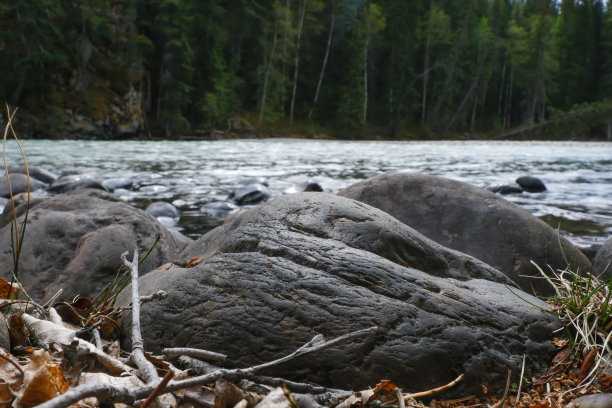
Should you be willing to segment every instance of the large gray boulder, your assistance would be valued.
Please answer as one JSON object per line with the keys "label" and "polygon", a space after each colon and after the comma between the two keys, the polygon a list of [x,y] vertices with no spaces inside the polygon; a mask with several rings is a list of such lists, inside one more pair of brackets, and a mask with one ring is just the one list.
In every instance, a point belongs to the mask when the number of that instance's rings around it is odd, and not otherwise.
{"label": "large gray boulder", "polygon": [[28,179],[28,178],[25,174],[17,173],[9,173],[10,183],[10,190],[9,188],[9,184],[5,174],[0,174],[0,197],[9,198],[11,193],[14,195],[28,191],[28,182],[31,193],[32,192],[46,188],[46,184],[33,178]]}
{"label": "large gray boulder", "polygon": [[[446,383],[465,372],[465,380],[452,392],[460,395],[482,391],[481,383],[493,390],[504,386],[508,367],[518,373],[524,352],[528,357],[528,376],[545,370],[553,355],[552,331],[559,327],[557,318],[525,302],[516,295],[545,309],[544,303],[520,290],[502,273],[472,257],[443,247],[381,211],[353,200],[322,193],[298,193],[277,198],[259,207],[240,213],[199,239],[183,256],[183,264],[200,256],[202,262],[192,267],[169,266],[139,278],[140,295],[147,295],[161,289],[167,292],[167,297],[142,304],[140,317],[145,348],[158,353],[163,347],[198,347],[228,354],[228,365],[242,367],[274,359],[293,351],[317,334],[330,338],[375,325],[381,327],[381,333],[292,361],[271,370],[268,374],[349,389],[361,389],[388,378],[406,390],[423,390]],[[125,314],[121,322],[125,348],[129,346],[130,314]],[[120,296],[120,304],[130,303],[128,287]]]}
{"label": "large gray boulder", "polygon": [[594,259],[593,270],[596,275],[609,276],[612,268],[612,237],[606,240],[597,251]]}
{"label": "large gray boulder", "polygon": [[[108,193],[98,190],[81,190],[77,192],[44,198],[38,197],[32,201],[19,264],[19,279],[30,296],[39,301],[48,298],[62,287],[65,298],[77,295],[90,296],[97,294],[99,290],[112,281],[122,263],[120,257],[123,252],[138,248],[144,254],[153,244],[159,235],[160,241],[141,266],[141,271],[147,272],[166,262],[170,261],[192,244],[190,239],[167,229],[149,214],[114,198]],[[9,203],[0,219],[0,276],[8,281],[13,267],[11,241],[10,217],[12,207]],[[20,196],[16,210],[19,225],[23,223],[25,204]]]}
{"label": "large gray boulder", "polygon": [[588,271],[590,267],[588,259],[566,239],[561,238],[563,254],[559,245],[558,232],[544,222],[518,206],[491,192],[469,184],[441,177],[411,173],[387,173],[355,184],[339,192],[340,196],[351,198],[379,208],[444,246],[472,255],[505,273],[524,290],[542,295],[553,295],[552,288],[531,263],[532,260],[545,271],[549,270],[548,265],[555,269],[566,269],[563,253],[571,263],[580,266],[583,271]]}

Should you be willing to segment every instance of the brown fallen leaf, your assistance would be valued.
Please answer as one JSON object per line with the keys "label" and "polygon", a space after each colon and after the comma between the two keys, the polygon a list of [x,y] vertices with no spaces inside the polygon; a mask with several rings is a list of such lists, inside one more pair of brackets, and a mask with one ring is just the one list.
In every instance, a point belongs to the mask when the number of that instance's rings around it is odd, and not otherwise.
{"label": "brown fallen leaf", "polygon": [[11,349],[19,346],[26,347],[27,345],[27,330],[24,322],[21,315],[13,314],[8,319],[8,324]]}
{"label": "brown fallen leaf", "polygon": [[0,359],[0,379],[6,384],[14,391],[18,391],[21,387],[23,382],[24,374],[23,370],[16,359],[5,349],[0,347],[0,353],[2,356]]}
{"label": "brown fallen leaf", "polygon": [[20,291],[19,287],[15,282],[11,287],[11,283],[3,279],[0,279],[0,299],[10,299],[15,298],[19,295]]}
{"label": "brown fallen leaf", "polygon": [[54,363],[51,356],[47,351],[40,349],[33,352],[30,357],[30,361],[24,371],[24,378],[22,390],[14,405],[16,408],[25,407],[33,407],[59,395],[67,391],[69,387],[58,364]]}
{"label": "brown fallen leaf", "polygon": [[192,259],[186,264],[185,268],[190,268],[195,266],[202,262],[204,258],[202,257],[196,257]]}

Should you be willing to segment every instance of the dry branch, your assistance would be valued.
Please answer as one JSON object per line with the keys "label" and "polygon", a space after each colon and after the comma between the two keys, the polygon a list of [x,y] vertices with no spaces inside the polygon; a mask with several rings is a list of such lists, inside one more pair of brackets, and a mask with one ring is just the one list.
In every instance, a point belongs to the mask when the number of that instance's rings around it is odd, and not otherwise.
{"label": "dry branch", "polygon": [[164,348],[162,351],[167,358],[171,359],[182,356],[186,356],[200,359],[205,360],[216,361],[220,362],[225,360],[227,356],[223,354],[205,350],[192,348]]}
{"label": "dry branch", "polygon": [[[329,348],[342,342],[378,333],[380,329],[376,326],[357,331],[326,341],[321,341],[321,336],[317,336],[294,352],[288,355],[273,361],[242,369],[220,369],[212,373],[183,380],[170,382],[163,392],[171,392],[216,381],[216,379],[233,376],[247,376],[260,370],[278,365],[303,355]],[[158,384],[150,384],[134,389],[128,389],[108,384],[94,384],[76,387],[40,405],[39,408],[59,408],[71,405],[82,399],[93,396],[100,401],[111,398],[113,402],[125,402],[130,403],[148,396],[156,389]]]}
{"label": "dry branch", "polygon": [[464,376],[464,374],[462,374],[454,380],[447,384],[437,388],[425,391],[412,394],[404,395],[404,401],[406,401],[412,398],[417,398],[425,396],[428,396],[441,391],[448,389],[452,387],[462,380]]}

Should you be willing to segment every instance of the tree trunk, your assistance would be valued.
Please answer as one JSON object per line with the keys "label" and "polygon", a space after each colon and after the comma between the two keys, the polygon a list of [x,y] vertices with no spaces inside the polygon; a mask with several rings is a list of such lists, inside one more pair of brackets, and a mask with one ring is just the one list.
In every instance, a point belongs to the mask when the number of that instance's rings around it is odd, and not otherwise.
{"label": "tree trunk", "polygon": [[363,79],[364,87],[364,96],[363,107],[362,122],[365,126],[367,119],[367,115],[368,95],[367,66],[368,50],[370,38],[367,36],[364,46],[363,67],[363,71],[364,81]]}
{"label": "tree trunk", "polygon": [[291,103],[290,108],[290,123],[293,123],[295,102],[299,69],[300,45],[301,36],[306,12],[307,4],[307,0],[303,0],[300,7],[299,14],[298,28],[297,35],[296,44],[295,63],[293,81],[293,86]]}
{"label": "tree trunk", "polygon": [[308,118],[311,118],[316,104],[318,100],[319,94],[325,71],[330,51],[331,46],[334,27],[335,20],[334,5],[332,5],[332,12],[330,20],[330,25],[326,49],[316,89],[314,97],[313,104],[308,114]]}
{"label": "tree trunk", "polygon": [[261,124],[263,120],[265,109],[266,98],[267,94],[267,90],[269,78],[272,62],[274,58],[277,41],[277,26],[275,21],[273,33],[273,41],[272,46],[268,60],[266,66],[264,77],[264,81],[262,93],[261,103],[259,117],[259,123]]}

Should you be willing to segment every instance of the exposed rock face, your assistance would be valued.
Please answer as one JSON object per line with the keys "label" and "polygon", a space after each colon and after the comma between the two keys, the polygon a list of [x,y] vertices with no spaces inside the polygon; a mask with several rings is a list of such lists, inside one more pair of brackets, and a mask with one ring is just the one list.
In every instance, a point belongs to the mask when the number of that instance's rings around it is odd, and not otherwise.
{"label": "exposed rock face", "polygon": [[609,276],[610,272],[612,268],[612,238],[610,238],[603,243],[603,244],[597,251],[594,261],[593,270],[596,274],[600,274],[607,270],[607,273],[603,276]]}
{"label": "exposed rock face", "polygon": [[[529,213],[510,202],[486,190],[464,183],[436,176],[408,173],[390,173],[378,176],[353,185],[339,192],[340,196],[352,198],[381,209],[430,238],[443,245],[471,255],[502,271],[525,290],[531,292],[532,288],[539,294],[545,295],[552,294],[552,289],[530,262],[532,260],[546,271],[549,265],[556,269],[566,267],[560,248],[557,231]],[[573,245],[562,238],[563,251],[570,262],[574,260],[583,270],[588,271],[590,266],[588,259]]]}
{"label": "exposed rock face", "polygon": [[[543,303],[518,289],[505,275],[472,257],[443,247],[381,211],[353,200],[322,193],[298,193],[277,198],[261,206],[241,213],[199,239],[183,256],[183,261],[202,256],[203,261],[190,269],[173,266],[147,274],[139,279],[141,296],[163,288],[169,296],[142,305],[141,322],[146,348],[156,352],[167,346],[200,347],[230,355],[229,365],[244,366],[277,358],[296,349],[319,333],[329,338],[376,325],[381,328],[382,334],[359,340],[289,362],[273,370],[275,375],[350,389],[360,389],[386,378],[407,389],[420,390],[443,384],[465,372],[465,380],[452,392],[461,395],[482,391],[481,383],[492,389],[504,387],[507,368],[520,369],[523,352],[528,354],[528,370],[541,371],[546,369],[554,351],[551,341],[552,331],[558,327],[557,319],[519,299],[507,287],[512,287],[522,297],[545,307]],[[130,317],[127,313],[122,321],[123,333],[129,337]],[[120,302],[128,303],[130,290],[122,292]]]}
{"label": "exposed rock face", "polygon": [[[159,235],[161,240],[140,267],[144,273],[172,259],[192,244],[191,240],[177,233],[169,231],[150,215],[114,198],[106,192],[97,190],[82,190],[47,198],[38,198],[32,202],[20,260],[19,278],[28,293],[36,300],[40,301],[53,295],[61,287],[65,297],[72,297],[78,294],[91,297],[112,280],[121,264],[120,254],[138,248],[142,251],[147,251]],[[6,224],[0,230],[0,267],[1,277],[7,279],[13,266],[10,239],[10,225]],[[17,206],[18,224],[22,223],[25,204]],[[10,218],[3,215],[3,222]]]}

